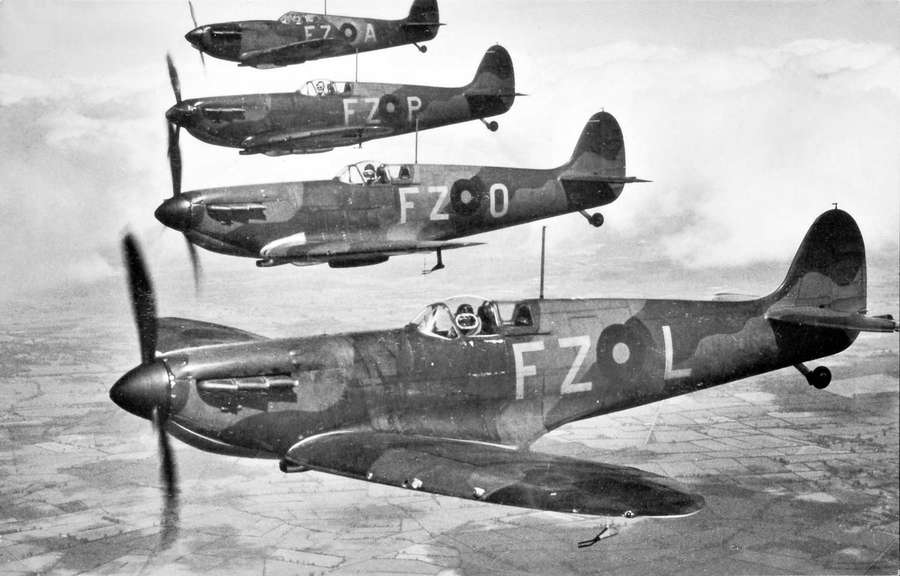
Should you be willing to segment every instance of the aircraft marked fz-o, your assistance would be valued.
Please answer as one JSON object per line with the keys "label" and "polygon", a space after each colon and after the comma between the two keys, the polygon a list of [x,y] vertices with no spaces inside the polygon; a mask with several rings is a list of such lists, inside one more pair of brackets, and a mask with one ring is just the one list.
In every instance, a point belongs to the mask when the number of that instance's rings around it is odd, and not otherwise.
{"label": "aircraft marked fz-o", "polygon": [[182,100],[178,76],[171,59],[167,60],[176,104],[166,112],[166,118],[176,126],[185,128],[196,138],[210,144],[240,148],[240,154],[282,155],[322,152],[371,140],[478,119],[494,132],[498,126],[496,121],[486,122],[484,118],[503,114],[511,108],[516,96],[513,64],[507,50],[496,44],[487,50],[472,81],[463,87],[441,87],[363,82],[336,82],[324,79],[308,81],[300,90],[294,92],[206,97]]}
{"label": "aircraft marked fz-o", "polygon": [[601,111],[588,119],[569,162],[554,169],[525,169],[452,165],[359,163],[348,166],[333,180],[247,185],[176,193],[157,208],[156,216],[164,225],[184,233],[188,241],[211,251],[257,259],[260,267],[290,263],[303,265],[327,262],[333,268],[383,263],[392,255],[436,251],[441,268],[441,250],[473,245],[455,239],[571,212],[581,211],[595,227],[601,225],[604,218],[598,212],[588,216],[586,210],[614,202],[626,183],[643,181],[625,175],[625,150],[621,127],[611,114]]}
{"label": "aircraft marked fz-o", "polygon": [[222,454],[279,460],[282,472],[315,470],[419,491],[542,510],[608,516],[675,516],[698,512],[705,500],[656,475],[633,468],[534,452],[528,446],[544,434],[567,423],[638,406],[793,365],[817,388],[827,387],[832,375],[823,365],[811,371],[801,363],[845,350],[861,331],[893,332],[898,324],[889,316],[866,316],[866,254],[861,233],[850,215],[834,208],[818,217],[807,233],[782,284],[768,296],[740,301],[604,299],[527,299],[505,303],[476,297],[459,297],[427,306],[413,322],[399,329],[280,339],[269,339],[229,327],[178,318],[157,318],[152,286],[133,238],[124,243],[143,362],[116,381],[109,395],[124,410],[158,422],[165,478],[174,479],[174,461],[165,439],[168,433],[199,449]]}
{"label": "aircraft marked fz-o", "polygon": [[428,48],[418,44],[436,38],[440,26],[437,0],[414,0],[406,18],[397,20],[375,19],[292,11],[283,15],[277,20],[257,20],[216,23],[198,26],[194,17],[194,28],[184,36],[200,53],[247,66],[259,68],[273,68],[315,60],[412,44],[424,53]]}

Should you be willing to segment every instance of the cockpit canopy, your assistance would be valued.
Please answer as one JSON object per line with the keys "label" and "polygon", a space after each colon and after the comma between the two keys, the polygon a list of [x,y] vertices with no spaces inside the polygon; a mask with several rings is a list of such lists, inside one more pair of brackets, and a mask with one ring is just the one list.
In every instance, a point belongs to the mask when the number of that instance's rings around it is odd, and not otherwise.
{"label": "cockpit canopy", "polygon": [[400,183],[407,183],[412,181],[413,171],[413,166],[408,164],[386,164],[373,161],[363,161],[344,167],[335,179],[348,184],[363,185]]}
{"label": "cockpit canopy", "polygon": [[299,91],[301,95],[310,96],[316,96],[320,97],[338,95],[344,95],[351,94],[353,90],[353,83],[340,81],[337,82],[326,79],[314,79],[306,82]]}
{"label": "cockpit canopy", "polygon": [[427,336],[449,340],[458,338],[487,337],[500,335],[510,332],[527,332],[535,330],[535,321],[532,304],[528,302],[492,301],[473,295],[457,296],[426,306],[411,323],[419,332]]}
{"label": "cockpit canopy", "polygon": [[324,20],[319,14],[312,14],[294,11],[290,11],[282,15],[278,20],[281,23],[286,24],[305,25],[318,24]]}

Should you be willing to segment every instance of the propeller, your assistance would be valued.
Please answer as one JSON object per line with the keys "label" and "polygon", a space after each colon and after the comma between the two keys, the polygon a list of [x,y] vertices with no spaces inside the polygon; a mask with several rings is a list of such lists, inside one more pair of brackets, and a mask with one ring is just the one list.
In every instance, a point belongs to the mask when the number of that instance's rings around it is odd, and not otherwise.
{"label": "propeller", "polygon": [[168,70],[171,84],[175,97],[177,103],[181,103],[182,100],[180,86],[180,81],[171,54],[167,53],[166,56]]}
{"label": "propeller", "polygon": [[[138,388],[144,384],[138,380],[142,378],[153,384],[159,384],[153,371],[168,370],[155,360],[158,335],[158,326],[154,291],[142,255],[135,239],[131,234],[127,234],[123,241],[123,252],[128,275],[132,308],[139,338],[141,357],[141,365],[129,374],[135,374],[132,394],[142,391]],[[158,436],[158,447],[160,459],[160,478],[164,488],[164,500],[161,524],[161,543],[166,548],[174,541],[178,528],[178,494],[177,471],[173,452],[164,426],[168,415],[168,405],[156,398],[151,411],[151,420]]]}
{"label": "propeller", "polygon": [[[195,29],[199,27],[197,20],[192,2],[188,0],[188,4],[191,17],[193,24]],[[206,71],[204,52],[198,49],[200,56],[201,62],[205,72]]]}
{"label": "propeller", "polygon": [[[169,161],[172,181],[173,198],[181,197],[182,171],[182,158],[179,141],[180,137],[180,126],[168,120],[167,125],[168,138],[167,155]],[[186,233],[183,233],[187,246],[194,279],[195,291],[199,294],[202,271],[198,252],[195,245],[191,242]],[[177,104],[182,102],[179,77],[170,54],[167,54],[167,64],[171,83]]]}

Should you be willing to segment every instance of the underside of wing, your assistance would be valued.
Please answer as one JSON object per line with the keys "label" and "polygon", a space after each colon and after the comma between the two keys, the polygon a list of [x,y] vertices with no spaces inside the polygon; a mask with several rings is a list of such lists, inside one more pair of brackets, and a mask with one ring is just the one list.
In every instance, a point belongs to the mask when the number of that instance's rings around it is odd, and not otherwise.
{"label": "underside of wing", "polygon": [[846,330],[881,332],[893,332],[898,330],[898,323],[890,316],[866,316],[858,313],[844,312],[823,308],[805,306],[801,307],[787,307],[771,309],[765,315],[767,320],[794,324],[800,326],[841,329]]}
{"label": "underside of wing", "polygon": [[305,40],[271,48],[243,52],[239,57],[240,63],[249,66],[254,66],[265,63],[275,63],[300,61],[321,56],[320,51],[325,48],[346,43],[341,39],[336,37],[326,39],[322,38]]}
{"label": "underside of wing", "polygon": [[234,343],[266,339],[265,337],[234,328],[201,321],[174,317],[164,317],[158,319],[158,333],[157,352],[164,353],[174,350],[215,344]]}
{"label": "underside of wing", "polygon": [[384,484],[491,503],[560,512],[610,516],[678,516],[698,512],[705,504],[701,496],[683,491],[666,478],[636,469],[538,453],[484,443],[366,431],[328,434],[303,440],[291,448],[285,457],[284,465],[302,467]]}
{"label": "underside of wing", "polygon": [[313,244],[307,244],[304,238],[290,237],[273,241],[261,249],[261,256],[274,260],[297,260],[328,261],[351,258],[374,256],[392,256],[422,252],[429,252],[474,246],[483,244],[476,242],[458,242],[399,240],[385,240],[358,242],[336,242]]}
{"label": "underside of wing", "polygon": [[394,130],[390,126],[372,125],[363,126],[344,126],[301,131],[283,132],[273,132],[251,136],[245,139],[241,145],[244,154],[304,151],[326,151],[335,147],[350,145],[362,140],[374,138],[391,134]]}

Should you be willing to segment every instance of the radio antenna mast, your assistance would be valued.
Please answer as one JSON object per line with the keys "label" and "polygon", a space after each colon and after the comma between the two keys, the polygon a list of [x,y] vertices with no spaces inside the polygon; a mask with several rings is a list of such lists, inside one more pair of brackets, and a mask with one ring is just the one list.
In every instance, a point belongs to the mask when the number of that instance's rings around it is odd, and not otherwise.
{"label": "radio antenna mast", "polygon": [[545,250],[546,230],[546,226],[542,226],[541,249],[540,272],[540,282],[539,299],[544,299],[544,287],[545,265]]}

